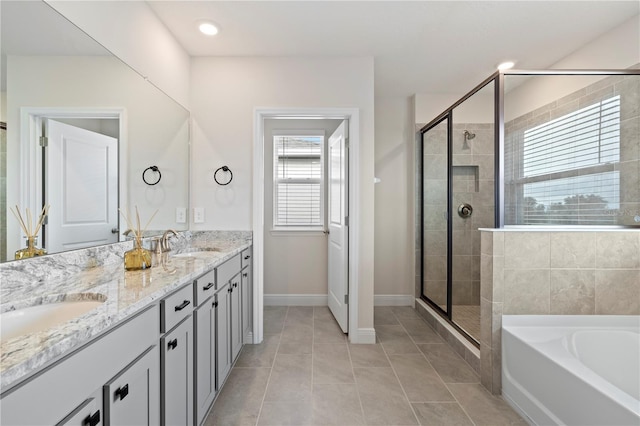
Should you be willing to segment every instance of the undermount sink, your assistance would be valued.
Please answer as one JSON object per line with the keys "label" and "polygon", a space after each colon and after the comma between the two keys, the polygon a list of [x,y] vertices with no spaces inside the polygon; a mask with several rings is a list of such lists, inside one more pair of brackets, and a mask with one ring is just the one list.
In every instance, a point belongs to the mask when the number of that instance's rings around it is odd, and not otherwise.
{"label": "undermount sink", "polygon": [[200,249],[193,249],[187,250],[177,253],[171,253],[170,256],[177,258],[189,258],[206,257],[210,257],[212,254],[219,253],[219,249],[215,248],[204,248]]}
{"label": "undermount sink", "polygon": [[0,314],[0,343],[19,336],[46,330],[60,324],[81,316],[97,308],[104,303],[105,299],[96,298],[92,300],[68,300],[37,305],[8,311]]}

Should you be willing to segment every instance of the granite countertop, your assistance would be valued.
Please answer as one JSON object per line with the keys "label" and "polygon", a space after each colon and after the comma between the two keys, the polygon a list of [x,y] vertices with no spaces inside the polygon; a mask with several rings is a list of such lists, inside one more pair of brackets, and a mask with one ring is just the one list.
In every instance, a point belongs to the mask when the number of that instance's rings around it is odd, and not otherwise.
{"label": "granite countertop", "polygon": [[[90,261],[82,261],[85,266],[65,267],[63,262],[57,267],[73,272],[50,273],[36,282],[32,279],[25,281],[27,263],[14,266],[20,262],[13,262],[13,268],[0,269],[2,276],[2,301],[0,312],[64,300],[94,300],[103,302],[96,308],[81,316],[54,326],[46,330],[10,338],[0,344],[0,388],[2,392],[33,374],[41,367],[48,365],[116,325],[120,322],[180,287],[188,283],[252,245],[250,233],[221,233],[209,235],[200,232],[200,238],[188,239],[177,250],[163,255],[151,269],[125,272],[122,257],[115,256],[118,260],[95,265]],[[178,257],[173,255],[188,252],[198,252],[194,256]],[[115,250],[109,246],[104,246],[106,250]],[[49,263],[54,262],[47,256]]]}

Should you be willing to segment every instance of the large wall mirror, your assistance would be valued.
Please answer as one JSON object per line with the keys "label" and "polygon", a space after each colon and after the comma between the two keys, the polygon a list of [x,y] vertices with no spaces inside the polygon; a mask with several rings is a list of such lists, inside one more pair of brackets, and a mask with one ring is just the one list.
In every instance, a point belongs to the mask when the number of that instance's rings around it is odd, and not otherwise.
{"label": "large wall mirror", "polygon": [[188,230],[188,216],[181,218],[179,212],[187,212],[189,203],[189,112],[42,1],[4,1],[0,3],[1,23],[1,76],[0,139],[2,143],[0,162],[0,261],[13,260],[15,251],[25,246],[25,235],[9,208],[18,205],[22,212],[28,207],[36,217],[45,204],[51,205],[47,221],[38,238],[38,245],[52,253],[123,241],[127,226],[117,208],[133,211],[137,207],[143,224],[158,210],[147,231]]}

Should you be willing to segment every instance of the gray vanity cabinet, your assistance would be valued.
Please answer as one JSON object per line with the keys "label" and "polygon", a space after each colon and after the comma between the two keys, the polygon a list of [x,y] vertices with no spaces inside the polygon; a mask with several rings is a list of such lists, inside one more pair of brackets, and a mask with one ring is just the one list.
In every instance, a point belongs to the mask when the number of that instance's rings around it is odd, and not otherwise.
{"label": "gray vanity cabinet", "polygon": [[159,354],[157,345],[154,345],[139,357],[120,373],[104,386],[103,400],[104,404],[104,421],[106,425],[144,425],[153,426],[158,424],[160,411],[158,393],[159,388],[158,377]]}
{"label": "gray vanity cabinet", "polygon": [[231,292],[231,285],[228,281],[218,291],[216,295],[217,299],[216,314],[216,360],[217,382],[217,389],[220,390],[229,373],[232,364],[230,344],[231,329],[230,318]]}
{"label": "gray vanity cabinet", "polygon": [[241,256],[242,260],[242,274],[241,278],[242,296],[242,313],[243,335],[244,343],[252,343],[252,327],[253,317],[252,313],[253,291],[252,262],[252,248],[250,247],[242,252]]}
{"label": "gray vanity cabinet", "polygon": [[213,270],[195,281],[195,292],[198,305],[194,313],[195,340],[196,344],[195,353],[195,414],[196,424],[202,424],[216,396],[216,314],[217,296],[213,294],[215,290],[215,272]]}
{"label": "gray vanity cabinet", "polygon": [[161,367],[162,425],[193,425],[193,373],[194,351],[193,320],[194,293],[193,286],[189,284],[182,287],[163,299],[161,303],[161,327],[164,334],[160,340]]}
{"label": "gray vanity cabinet", "polygon": [[188,315],[178,326],[161,338],[161,354],[162,376],[161,384],[163,405],[162,410],[162,425],[193,425],[193,350],[194,346],[193,337],[193,322],[192,317]]}
{"label": "gray vanity cabinet", "polygon": [[[135,424],[158,425],[160,420],[159,352],[157,347],[159,324],[158,304],[154,304],[136,314],[23,382],[3,391],[0,397],[0,425],[15,425],[97,424],[114,425],[123,424],[133,424],[128,416],[142,420]],[[127,395],[116,401],[115,390],[129,384]],[[130,415],[130,401],[137,401]],[[144,416],[138,417],[138,409],[144,411]]]}
{"label": "gray vanity cabinet", "polygon": [[230,336],[231,362],[234,362],[241,350],[243,342],[243,338],[242,334],[243,330],[242,321],[242,298],[241,275],[240,273],[231,279],[230,286],[231,293],[230,304]]}

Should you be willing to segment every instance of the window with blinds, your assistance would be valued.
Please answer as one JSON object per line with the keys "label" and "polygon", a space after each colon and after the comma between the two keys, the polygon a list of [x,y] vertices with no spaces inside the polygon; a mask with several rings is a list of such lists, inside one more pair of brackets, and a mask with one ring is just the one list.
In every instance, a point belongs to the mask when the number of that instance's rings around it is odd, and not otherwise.
{"label": "window with blinds", "polygon": [[320,136],[274,136],[274,228],[320,228],[324,227],[323,186],[323,171],[324,137]]}
{"label": "window with blinds", "polygon": [[524,224],[598,225],[615,223],[616,217],[610,213],[619,208],[620,198],[619,172],[614,165],[620,161],[620,96],[614,96],[525,131],[522,152],[522,174],[517,183],[522,185],[523,213],[522,220]]}

